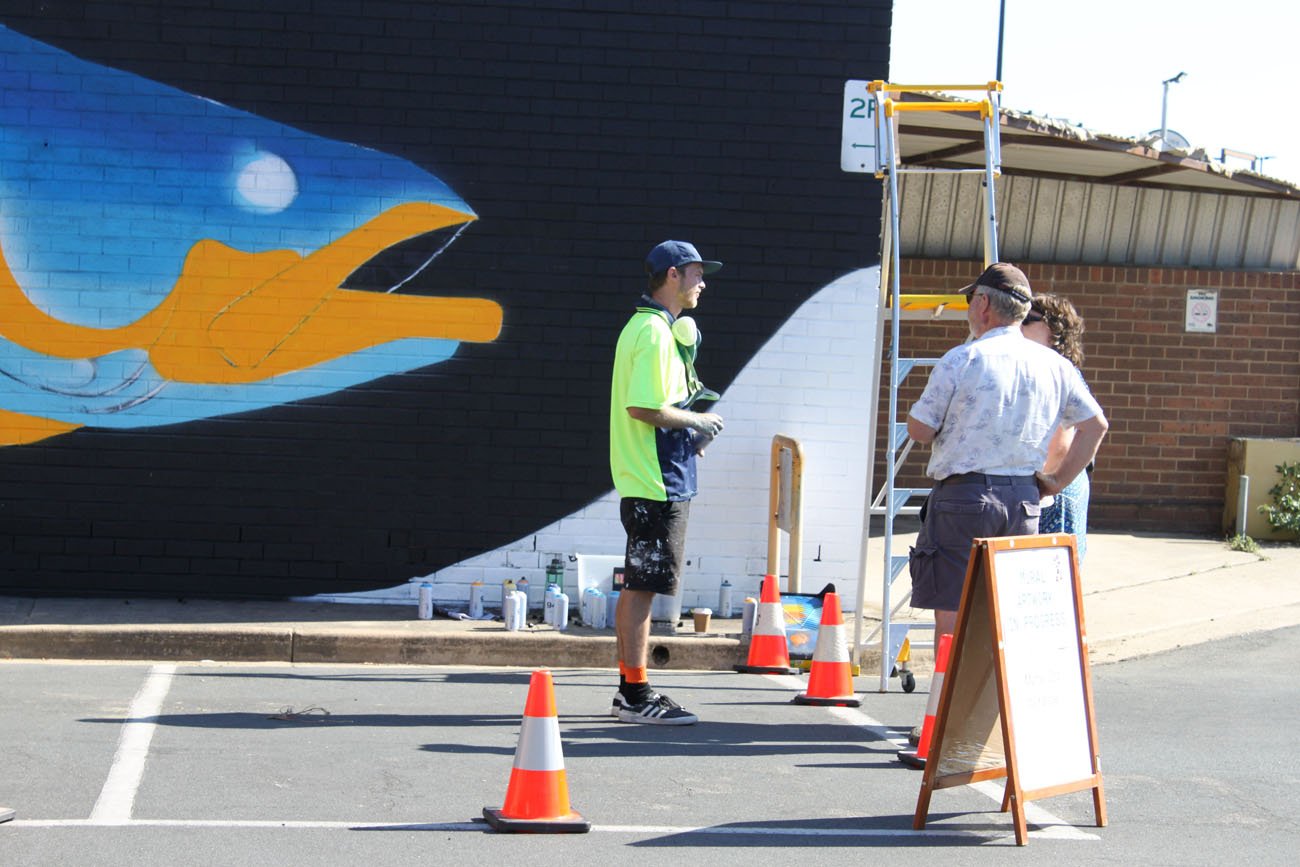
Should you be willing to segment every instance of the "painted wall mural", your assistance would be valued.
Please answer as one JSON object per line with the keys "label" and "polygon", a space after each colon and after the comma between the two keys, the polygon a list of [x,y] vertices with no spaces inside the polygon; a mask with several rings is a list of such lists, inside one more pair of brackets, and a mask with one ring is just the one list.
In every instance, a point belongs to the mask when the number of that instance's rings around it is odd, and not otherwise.
{"label": "painted wall mural", "polygon": [[622,530],[610,505],[606,415],[613,344],[644,286],[644,253],[663,238],[686,238],[727,266],[711,279],[696,319],[705,336],[699,373],[724,398],[731,440],[716,443],[703,469],[705,496],[689,546],[691,582],[744,584],[764,554],[763,457],[771,433],[796,431],[808,441],[824,526],[804,530],[817,577],[845,572],[856,556],[862,493],[838,474],[859,448],[863,319],[846,306],[867,292],[879,236],[879,184],[839,172],[839,120],[844,80],[886,77],[890,0],[747,0],[663,9],[615,0],[391,0],[211,0],[183,7],[167,0],[9,0],[0,18],[0,594],[286,597],[379,593],[432,574],[446,600],[469,578],[541,573],[551,553],[618,551]]}
{"label": "painted wall mural", "polygon": [[503,311],[491,300],[403,296],[400,283],[383,292],[341,288],[356,270],[382,251],[427,232],[446,231],[448,245],[477,215],[443,181],[405,160],[310,134],[127,73],[92,64],[0,26],[1,80],[7,121],[0,128],[0,375],[0,445],[26,444],[85,425],[124,429],[169,424],[263,408],[319,395],[447,359],[461,341],[492,341],[499,334]]}

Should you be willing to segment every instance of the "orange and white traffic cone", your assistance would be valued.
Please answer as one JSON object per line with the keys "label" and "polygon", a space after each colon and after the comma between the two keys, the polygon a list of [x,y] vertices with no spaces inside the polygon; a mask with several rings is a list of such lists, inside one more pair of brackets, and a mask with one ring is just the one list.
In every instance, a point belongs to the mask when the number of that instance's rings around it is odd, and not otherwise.
{"label": "orange and white traffic cone", "polygon": [[532,673],[518,744],[504,805],[501,809],[483,808],[484,818],[493,829],[500,832],[551,833],[584,833],[590,831],[591,824],[570,807],[551,673],[541,668]]}
{"label": "orange and white traffic cone", "polygon": [[862,703],[854,694],[851,665],[846,641],[845,628],[839,597],[837,593],[826,593],[823,598],[821,618],[806,691],[794,697],[793,702],[805,705],[858,707]]}
{"label": "orange and white traffic cone", "polygon": [[791,667],[785,629],[784,612],[781,605],[776,576],[769,574],[764,578],[749,647],[747,664],[734,666],[736,671],[744,673],[777,674],[794,674],[800,671]]}
{"label": "orange and white traffic cone", "polygon": [[898,760],[911,767],[921,769],[925,768],[939,702],[950,654],[952,634],[940,635],[936,651],[935,670],[931,681],[930,692],[920,738],[916,750],[902,750],[897,753]]}

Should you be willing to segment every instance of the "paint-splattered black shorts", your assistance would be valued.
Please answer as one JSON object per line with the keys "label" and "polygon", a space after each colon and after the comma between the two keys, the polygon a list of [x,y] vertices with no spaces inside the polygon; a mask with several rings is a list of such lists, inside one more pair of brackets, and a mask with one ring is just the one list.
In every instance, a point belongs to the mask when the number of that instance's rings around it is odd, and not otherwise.
{"label": "paint-splattered black shorts", "polygon": [[626,589],[646,591],[670,595],[677,591],[683,563],[686,530],[689,513],[690,501],[662,502],[638,498],[623,498],[620,503],[620,516],[627,535],[626,559],[624,579]]}

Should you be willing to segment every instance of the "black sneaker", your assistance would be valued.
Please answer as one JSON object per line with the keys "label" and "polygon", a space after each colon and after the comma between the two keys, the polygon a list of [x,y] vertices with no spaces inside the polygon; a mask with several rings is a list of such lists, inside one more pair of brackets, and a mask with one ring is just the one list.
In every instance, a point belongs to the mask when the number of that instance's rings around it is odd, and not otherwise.
{"label": "black sneaker", "polygon": [[610,712],[610,716],[614,717],[618,717],[621,710],[629,706],[621,691],[616,690],[613,698]]}
{"label": "black sneaker", "polygon": [[690,725],[699,721],[697,715],[690,713],[665,695],[654,693],[648,699],[637,705],[625,705],[618,713],[619,722],[661,725]]}

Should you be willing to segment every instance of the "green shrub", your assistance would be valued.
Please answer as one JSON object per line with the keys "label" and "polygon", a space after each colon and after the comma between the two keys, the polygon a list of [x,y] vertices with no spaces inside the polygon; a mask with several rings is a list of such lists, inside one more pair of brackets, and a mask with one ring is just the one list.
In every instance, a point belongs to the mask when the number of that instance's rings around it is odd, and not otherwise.
{"label": "green shrub", "polygon": [[1258,510],[1265,515],[1272,528],[1277,531],[1300,536],[1300,463],[1284,463],[1275,467],[1280,476],[1279,482],[1270,489],[1269,493],[1273,500],[1273,505],[1261,505]]}
{"label": "green shrub", "polygon": [[1236,551],[1250,553],[1260,553],[1260,548],[1257,542],[1250,536],[1243,534],[1239,534],[1229,538],[1228,543],[1231,550]]}

